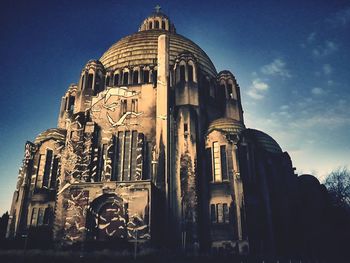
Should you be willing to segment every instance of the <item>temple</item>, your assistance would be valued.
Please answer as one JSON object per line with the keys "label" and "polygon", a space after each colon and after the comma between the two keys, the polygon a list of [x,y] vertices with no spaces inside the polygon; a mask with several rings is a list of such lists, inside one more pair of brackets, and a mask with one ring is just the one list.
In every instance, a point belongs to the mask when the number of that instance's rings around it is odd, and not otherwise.
{"label": "temple", "polygon": [[101,247],[117,246],[124,247],[136,241],[142,246],[165,246],[193,250],[198,248],[204,251],[230,251],[237,254],[283,255],[299,249],[298,215],[300,199],[297,195],[301,179],[315,184],[312,176],[296,177],[289,154],[283,151],[276,141],[266,133],[245,126],[240,90],[235,75],[227,70],[217,71],[211,60],[199,46],[176,32],[175,26],[159,7],[142,22],[137,32],[123,38],[114,44],[97,60],[90,60],[83,68],[76,84],[71,84],[62,98],[57,127],[48,129],[37,136],[34,141],[25,143],[25,154],[13,199],[7,236],[11,238],[26,236],[28,241],[36,244],[51,241],[60,247],[82,244]]}

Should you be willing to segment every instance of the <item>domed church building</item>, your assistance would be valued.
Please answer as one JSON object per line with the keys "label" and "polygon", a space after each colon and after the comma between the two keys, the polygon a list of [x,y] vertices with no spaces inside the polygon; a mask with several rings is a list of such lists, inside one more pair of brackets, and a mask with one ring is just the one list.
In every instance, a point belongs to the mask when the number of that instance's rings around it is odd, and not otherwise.
{"label": "domed church building", "polygon": [[295,209],[293,192],[298,185],[289,154],[284,152],[275,140],[263,132],[245,127],[239,86],[233,73],[227,70],[217,71],[211,60],[199,46],[176,32],[175,24],[158,8],[142,22],[137,32],[123,38],[114,44],[97,60],[90,60],[83,68],[76,84],[71,84],[62,98],[57,127],[44,131],[32,142],[26,142],[24,161],[20,170],[11,210],[11,218],[8,228],[8,237],[15,238],[27,237],[30,244],[52,241],[62,247],[78,244],[87,244],[103,247],[124,247],[136,241],[141,246],[164,246],[189,250],[200,249],[204,251],[228,251],[238,254],[262,254],[271,255],[288,253],[296,234],[291,231]]}

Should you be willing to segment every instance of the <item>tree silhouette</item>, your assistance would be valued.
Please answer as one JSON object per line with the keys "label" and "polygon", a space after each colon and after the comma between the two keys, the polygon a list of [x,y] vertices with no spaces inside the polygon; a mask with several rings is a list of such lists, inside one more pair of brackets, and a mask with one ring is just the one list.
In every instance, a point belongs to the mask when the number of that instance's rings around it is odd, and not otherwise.
{"label": "tree silhouette", "polygon": [[350,209],[350,171],[347,167],[343,167],[337,169],[329,174],[325,181],[325,185],[327,188],[332,198],[333,204],[333,205],[347,209]]}

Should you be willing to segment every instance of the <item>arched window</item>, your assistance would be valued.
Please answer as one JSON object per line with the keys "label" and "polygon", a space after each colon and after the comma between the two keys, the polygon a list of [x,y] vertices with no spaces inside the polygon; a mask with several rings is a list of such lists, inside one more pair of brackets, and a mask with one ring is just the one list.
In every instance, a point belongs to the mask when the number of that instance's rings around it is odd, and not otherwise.
{"label": "arched window", "polygon": [[218,94],[218,98],[221,102],[222,101],[224,100],[226,96],[225,95],[225,85],[221,84],[219,87]]}
{"label": "arched window", "polygon": [[227,86],[227,90],[228,98],[231,99],[233,98],[233,88],[232,84],[228,84]]}
{"label": "arched window", "polygon": [[119,83],[119,74],[115,74],[114,77],[113,86],[117,86]]}
{"label": "arched window", "polygon": [[121,118],[127,111],[127,100],[121,100],[120,103]]}
{"label": "arched window", "polygon": [[91,74],[88,74],[88,82],[87,89],[92,89],[93,78],[93,74],[89,73]]}
{"label": "arched window", "polygon": [[155,21],[155,29],[159,29],[159,21]]}
{"label": "arched window", "polygon": [[152,29],[153,26],[151,20],[149,23],[149,29]]}
{"label": "arched window", "polygon": [[144,70],[143,73],[143,82],[145,83],[149,83],[149,70]]}
{"label": "arched window", "polygon": [[69,111],[73,111],[74,110],[75,98],[74,96],[69,96],[68,101],[68,106],[67,110]]}
{"label": "arched window", "polygon": [[133,84],[138,84],[139,78],[138,79],[139,71],[135,70],[137,71],[133,71]]}
{"label": "arched window", "polygon": [[101,77],[97,74],[96,73],[95,80],[94,91],[94,95],[95,95],[101,91],[101,88],[102,84],[101,86],[102,82],[101,84],[102,80]]}
{"label": "arched window", "polygon": [[53,156],[53,151],[49,149],[47,149],[46,152],[46,158],[45,162],[43,178],[42,185],[43,188],[48,188],[49,186],[49,181],[51,172],[51,168]]}
{"label": "arched window", "polygon": [[192,65],[188,65],[188,80],[189,82],[193,82],[193,66]]}
{"label": "arched window", "polygon": [[58,170],[59,160],[57,157],[58,156],[54,156],[52,167],[50,183],[50,188],[56,188],[56,183]]}
{"label": "arched window", "polygon": [[185,67],[186,66],[182,65],[180,67],[180,74],[179,79],[181,83],[185,82]]}
{"label": "arched window", "polygon": [[123,77],[123,85],[127,85],[128,83],[129,73],[128,72],[124,72]]}
{"label": "arched window", "polygon": [[165,21],[162,21],[162,29],[165,29]]}
{"label": "arched window", "polygon": [[83,90],[85,86],[85,75],[82,76],[81,85],[81,90]]}

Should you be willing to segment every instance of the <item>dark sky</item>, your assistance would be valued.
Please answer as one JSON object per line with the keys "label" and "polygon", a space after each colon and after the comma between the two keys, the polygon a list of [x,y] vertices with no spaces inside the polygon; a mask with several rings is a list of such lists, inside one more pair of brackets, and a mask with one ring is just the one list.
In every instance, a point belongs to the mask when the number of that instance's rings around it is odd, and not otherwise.
{"label": "dark sky", "polygon": [[34,139],[41,131],[56,126],[60,101],[70,83],[77,82],[81,70],[89,59],[97,59],[114,43],[124,36],[136,32],[142,20],[150,14],[158,2],[164,11],[174,23],[178,32],[196,42],[210,56],[218,71],[228,69],[234,73],[241,87],[246,126],[263,130],[276,139],[284,150],[289,152],[298,173],[312,173],[322,180],[326,174],[337,167],[350,164],[350,86],[350,1],[325,0],[283,1],[120,1],[44,1],[34,0],[28,1],[2,0],[0,12],[0,86],[2,95],[0,99],[1,110],[0,121],[0,214],[9,208],[23,154],[25,141]]}

